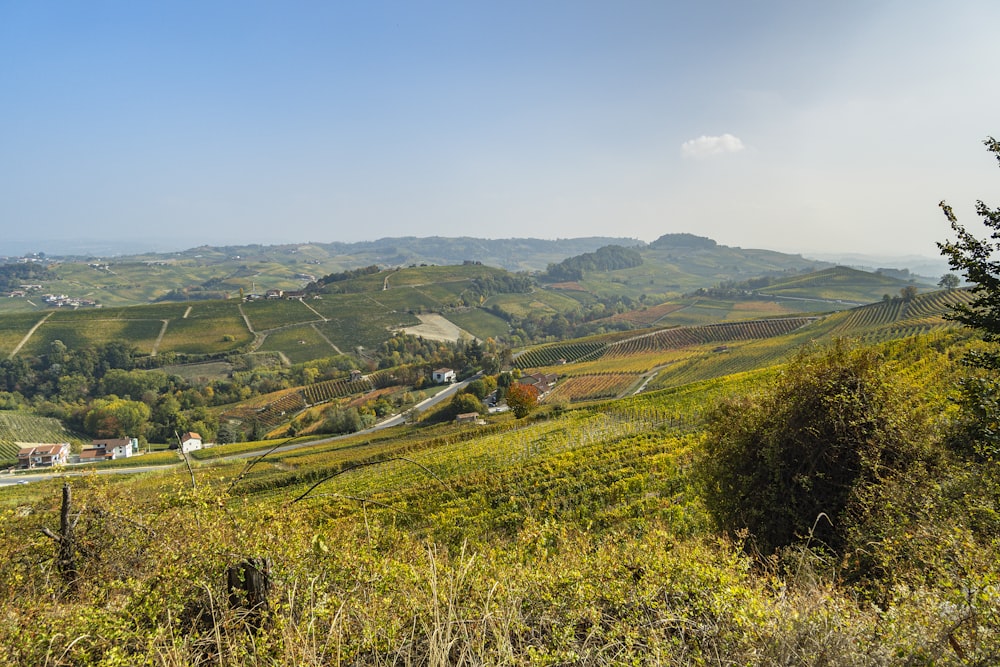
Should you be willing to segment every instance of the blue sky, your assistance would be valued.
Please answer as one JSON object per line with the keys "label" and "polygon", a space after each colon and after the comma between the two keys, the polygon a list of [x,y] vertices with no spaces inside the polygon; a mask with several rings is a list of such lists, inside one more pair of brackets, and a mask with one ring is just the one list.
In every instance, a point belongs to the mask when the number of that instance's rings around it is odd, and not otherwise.
{"label": "blue sky", "polygon": [[808,253],[841,252],[932,255],[949,230],[936,205],[944,197],[971,226],[976,198],[1000,206],[996,165],[979,142],[1000,132],[1000,43],[991,32],[1000,21],[1000,2],[977,2],[587,2],[226,2],[0,2],[0,245],[74,238],[148,240],[178,248],[209,244],[353,241],[401,235],[559,238],[605,234],[651,240],[671,231],[707,235],[724,244]]}

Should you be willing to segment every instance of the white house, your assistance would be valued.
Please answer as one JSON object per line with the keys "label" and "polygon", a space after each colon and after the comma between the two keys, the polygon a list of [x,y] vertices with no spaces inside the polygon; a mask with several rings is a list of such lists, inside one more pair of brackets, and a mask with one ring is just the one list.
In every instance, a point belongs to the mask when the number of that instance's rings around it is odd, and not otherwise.
{"label": "white house", "polygon": [[203,446],[202,440],[200,434],[193,432],[186,432],[181,436],[180,445],[182,452],[187,453],[196,450],[200,450]]}
{"label": "white house", "polygon": [[440,368],[432,372],[432,379],[435,383],[444,384],[456,382],[456,374],[454,370],[447,368]]}
{"label": "white house", "polygon": [[87,454],[88,450],[98,450],[102,452],[104,459],[117,459],[130,457],[138,452],[138,440],[135,438],[116,438],[112,439],[93,439],[90,447],[84,449],[81,458]]}

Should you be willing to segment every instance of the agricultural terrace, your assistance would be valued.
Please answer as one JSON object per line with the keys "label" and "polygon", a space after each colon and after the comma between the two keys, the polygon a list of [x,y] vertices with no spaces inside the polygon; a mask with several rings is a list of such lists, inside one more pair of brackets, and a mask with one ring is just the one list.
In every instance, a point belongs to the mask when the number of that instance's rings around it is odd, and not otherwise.
{"label": "agricultural terrace", "polygon": [[542,400],[547,403],[553,403],[561,401],[573,402],[615,398],[637,383],[642,377],[637,373],[613,372],[598,374],[590,374],[576,375],[560,379],[556,387]]}
{"label": "agricultural terrace", "polygon": [[501,338],[507,335],[510,329],[509,324],[501,318],[485,310],[478,308],[469,308],[450,311],[445,314],[446,318],[462,329],[470,333],[481,340]]}
{"label": "agricultural terrace", "polygon": [[813,321],[813,318],[778,318],[655,330],[608,342],[605,338],[590,339],[585,342],[552,344],[530,349],[518,356],[515,362],[518,368],[527,368],[553,365],[560,359],[565,359],[567,363],[606,359],[624,358],[675,349],[712,343],[727,343],[781,336],[800,328]]}
{"label": "agricultural terrace", "polygon": [[56,443],[80,440],[82,437],[67,431],[59,420],[21,411],[0,410],[0,461],[6,461],[15,460],[21,443]]}
{"label": "agricultural terrace", "polygon": [[297,324],[317,321],[321,319],[301,301],[297,300],[277,299],[266,299],[247,302],[242,305],[243,312],[250,321],[252,327],[255,331],[259,332]]}
{"label": "agricultural terrace", "polygon": [[75,349],[88,346],[97,346],[112,342],[127,341],[143,354],[150,354],[164,323],[158,320],[139,319],[135,320],[86,318],[81,320],[57,319],[52,317],[36,330],[21,351],[27,354],[41,355],[47,353],[54,340],[61,340],[68,348]]}
{"label": "agricultural terrace", "polygon": [[38,313],[33,312],[29,313],[19,313],[5,314],[0,320],[0,358],[5,358],[11,354],[35,325],[42,321],[48,313],[44,312]]}
{"label": "agricultural terrace", "polygon": [[358,345],[372,350],[386,340],[398,329],[419,324],[419,320],[410,313],[386,309],[377,300],[378,294],[326,294],[322,300],[311,301],[310,305],[330,320],[316,325],[319,331],[345,353],[353,352]]}
{"label": "agricultural terrace", "polygon": [[906,283],[898,279],[875,273],[860,271],[844,267],[836,267],[786,279],[761,289],[760,293],[768,296],[789,297],[803,299],[827,299],[833,301],[842,300],[860,303],[870,303],[881,298],[884,293],[897,294]]}
{"label": "agricultural terrace", "polygon": [[267,332],[263,342],[258,349],[262,351],[269,351],[280,352],[294,364],[331,356],[338,353],[328,340],[322,336],[315,324],[300,324]]}
{"label": "agricultural terrace", "polygon": [[952,306],[968,303],[972,296],[969,290],[947,290],[918,295],[911,300],[893,299],[853,309],[834,317],[835,327],[832,334],[859,338],[875,342],[948,328],[955,325],[945,318]]}

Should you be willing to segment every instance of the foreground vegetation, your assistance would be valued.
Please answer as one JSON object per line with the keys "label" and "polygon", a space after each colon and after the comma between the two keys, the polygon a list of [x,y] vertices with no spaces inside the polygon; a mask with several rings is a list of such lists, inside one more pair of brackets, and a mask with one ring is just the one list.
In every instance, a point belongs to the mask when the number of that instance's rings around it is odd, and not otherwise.
{"label": "foreground vegetation", "polygon": [[[801,360],[811,368],[765,369],[579,409],[542,411],[523,421],[506,415],[487,428],[442,425],[271,454],[254,464],[213,459],[193,468],[131,478],[88,477],[71,480],[74,552],[66,555],[44,530],[62,539],[60,481],[3,491],[0,542],[7,557],[0,566],[3,595],[0,662],[17,665],[527,664],[989,664],[1000,652],[999,482],[992,461],[965,454],[948,443],[961,415],[953,403],[964,352],[982,348],[976,339],[952,331],[870,347],[817,350]],[[851,504],[809,506],[780,538],[733,518],[709,492],[718,472],[700,458],[721,435],[701,430],[708,406],[743,400],[742,415],[767,406],[811,406],[798,423],[815,425],[825,410],[841,416],[842,406],[823,400],[853,386],[853,377],[871,377],[886,394],[872,405],[857,404],[851,427],[902,443],[891,428],[907,427],[913,446],[903,469],[889,458],[863,455],[869,466],[862,485],[846,484]],[[227,583],[227,570],[249,563],[268,567],[270,587],[260,607]],[[753,498],[761,510],[787,496],[760,493]],[[782,403],[763,400],[763,388],[790,392]],[[820,488],[809,477],[793,477],[802,494]],[[915,408],[927,418],[877,411]],[[797,421],[767,420],[775,429]],[[808,381],[828,374],[832,385]],[[725,470],[741,469],[731,455]],[[840,496],[827,488],[818,498]]]}

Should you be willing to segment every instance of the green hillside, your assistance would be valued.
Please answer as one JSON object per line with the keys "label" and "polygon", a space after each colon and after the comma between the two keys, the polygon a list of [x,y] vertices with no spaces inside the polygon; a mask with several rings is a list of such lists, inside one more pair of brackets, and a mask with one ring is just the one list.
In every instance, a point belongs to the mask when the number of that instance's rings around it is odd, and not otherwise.
{"label": "green hillside", "polygon": [[[905,488],[885,487],[900,503],[885,503],[862,539],[873,574],[858,580],[854,552],[832,554],[807,540],[768,557],[714,526],[697,474],[705,413],[724,397],[750,396],[781,376],[778,369],[764,368],[577,409],[556,410],[520,421],[501,414],[484,427],[442,426],[360,436],[269,455],[255,464],[214,458],[212,463],[152,476],[73,479],[73,496],[87,548],[75,563],[82,581],[68,599],[56,569],[45,584],[24,575],[53,558],[54,546],[38,528],[58,528],[59,481],[0,492],[0,502],[11,508],[0,532],[4,552],[16,554],[0,572],[8,623],[0,629],[7,664],[40,664],[55,651],[69,664],[93,664],[111,653],[130,664],[169,654],[174,664],[195,664],[206,650],[226,660],[266,652],[270,664],[382,664],[395,661],[450,664],[620,663],[715,664],[722,655],[753,664],[800,664],[804,650],[839,664],[897,663],[893,656],[956,655],[948,636],[968,656],[988,657],[1000,641],[994,586],[998,561],[990,537],[1000,529],[988,506],[996,499],[970,479],[973,467],[938,464],[931,484],[915,476]],[[878,350],[892,375],[912,388],[928,411],[946,415],[948,391],[961,369],[953,357],[969,344],[958,336],[884,344]],[[227,588],[227,569],[246,562],[267,564],[271,578],[269,610],[264,618],[241,607],[239,593]],[[968,609],[959,632],[942,610]],[[961,490],[969,504],[952,500]]]}
{"label": "green hillside", "polygon": [[0,463],[16,460],[17,453],[22,443],[55,443],[76,441],[79,437],[67,431],[59,420],[19,411],[0,410]]}
{"label": "green hillside", "polygon": [[779,280],[757,291],[759,295],[793,298],[840,300],[858,303],[870,303],[881,299],[884,295],[899,296],[900,290],[913,283],[880,274],[842,267],[834,267],[805,275]]}

